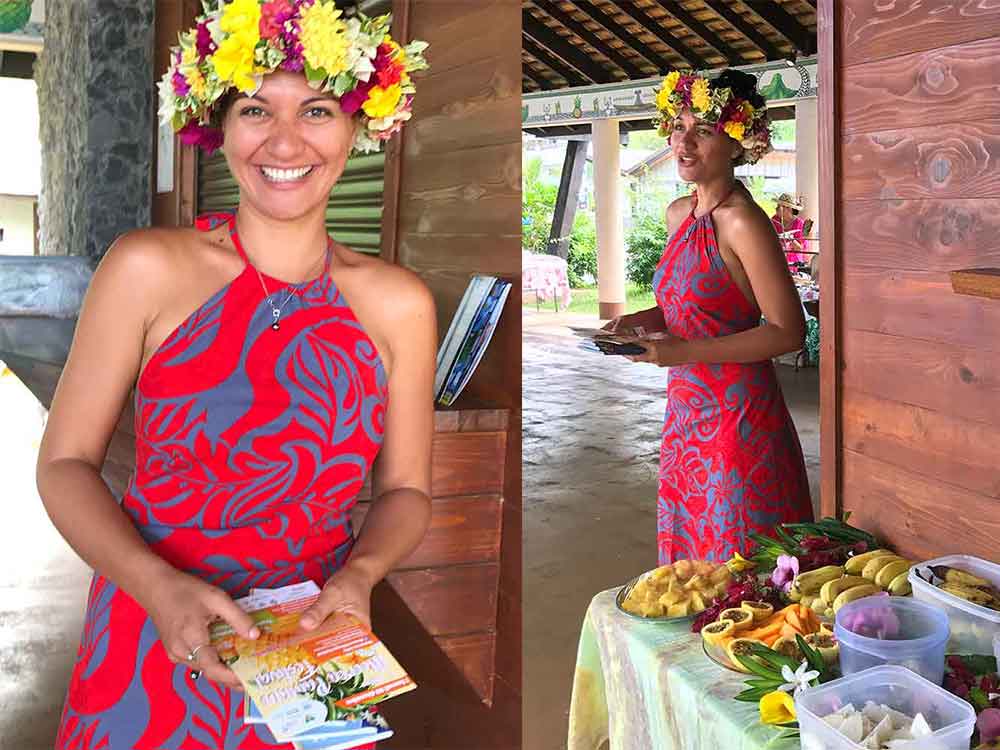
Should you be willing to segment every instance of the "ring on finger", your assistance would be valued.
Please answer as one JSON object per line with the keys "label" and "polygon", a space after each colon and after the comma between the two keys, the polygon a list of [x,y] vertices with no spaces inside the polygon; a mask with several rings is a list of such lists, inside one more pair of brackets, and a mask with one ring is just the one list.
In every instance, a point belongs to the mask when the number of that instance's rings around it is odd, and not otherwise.
{"label": "ring on finger", "polygon": [[190,662],[194,662],[196,659],[198,651],[207,644],[199,644],[192,649],[188,654],[186,658]]}

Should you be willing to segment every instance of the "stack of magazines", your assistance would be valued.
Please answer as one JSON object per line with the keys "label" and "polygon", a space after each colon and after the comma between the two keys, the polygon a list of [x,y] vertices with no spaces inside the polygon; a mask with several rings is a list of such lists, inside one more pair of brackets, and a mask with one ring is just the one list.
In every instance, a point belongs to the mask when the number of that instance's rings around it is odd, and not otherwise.
{"label": "stack of magazines", "polygon": [[478,275],[473,277],[468,286],[438,352],[435,382],[435,396],[437,403],[446,406],[452,405],[471,378],[493,335],[511,287],[511,282],[489,276]]}
{"label": "stack of magazines", "polygon": [[211,642],[222,660],[236,673],[245,689],[244,715],[246,723],[265,723],[278,742],[290,742],[299,750],[345,750],[392,737],[392,731],[373,706],[378,703],[417,687],[381,641],[364,624],[348,614],[334,614],[315,630],[306,632],[299,630],[299,616],[318,599],[320,589],[311,581],[277,589],[256,589],[236,603],[249,613],[260,631],[258,640],[248,640],[237,635],[228,624],[218,621],[211,625]]}

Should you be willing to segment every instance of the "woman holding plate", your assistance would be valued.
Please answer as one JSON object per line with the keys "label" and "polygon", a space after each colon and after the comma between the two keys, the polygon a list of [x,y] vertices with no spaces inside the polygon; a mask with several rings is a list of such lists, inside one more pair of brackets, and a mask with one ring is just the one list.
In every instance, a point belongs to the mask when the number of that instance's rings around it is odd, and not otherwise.
{"label": "woman holding plate", "polygon": [[734,166],[755,162],[771,148],[767,114],[753,76],[729,69],[711,81],[698,74],[668,73],[655,101],[662,117],[660,132],[669,138],[682,180],[695,184],[695,193],[672,202],[666,212],[669,239],[653,279],[657,307],[617,318],[606,327],[618,332],[642,331],[632,339],[647,351],[630,359],[669,367],[666,416],[662,436],[657,513],[659,561],[662,565],[684,557],[723,561],[748,548],[750,532],[769,533],[778,523],[811,520],[812,509],[801,447],[779,385],[771,358],[801,348],[805,329],[802,309],[771,221],[734,176]]}

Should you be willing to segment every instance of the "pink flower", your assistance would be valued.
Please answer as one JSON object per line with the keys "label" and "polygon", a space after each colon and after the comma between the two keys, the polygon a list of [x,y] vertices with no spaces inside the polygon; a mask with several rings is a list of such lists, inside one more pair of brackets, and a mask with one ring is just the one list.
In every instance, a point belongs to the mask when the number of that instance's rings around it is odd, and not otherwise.
{"label": "pink flower", "polygon": [[259,24],[260,37],[267,39],[272,39],[282,34],[284,23],[292,16],[294,10],[289,0],[274,0],[265,3],[261,8],[261,16]]}
{"label": "pink flower", "polygon": [[185,145],[197,145],[207,154],[211,154],[223,144],[224,138],[221,129],[201,125],[195,120],[191,120],[177,133]]}
{"label": "pink flower", "polygon": [[347,115],[351,115],[359,110],[366,100],[370,91],[375,83],[373,79],[368,82],[359,82],[357,86],[352,90],[344,94],[339,101],[342,112]]}
{"label": "pink flower", "polygon": [[199,61],[203,61],[207,57],[215,51],[216,47],[206,23],[203,22],[197,25],[196,40],[196,47],[199,57]]}
{"label": "pink flower", "polygon": [[987,708],[978,715],[976,725],[980,735],[980,742],[985,744],[1000,738],[1000,709],[994,708]]}
{"label": "pink flower", "polygon": [[787,594],[790,590],[793,582],[799,571],[799,562],[797,558],[787,555],[780,555],[777,560],[777,565],[771,577],[772,583],[780,588]]}

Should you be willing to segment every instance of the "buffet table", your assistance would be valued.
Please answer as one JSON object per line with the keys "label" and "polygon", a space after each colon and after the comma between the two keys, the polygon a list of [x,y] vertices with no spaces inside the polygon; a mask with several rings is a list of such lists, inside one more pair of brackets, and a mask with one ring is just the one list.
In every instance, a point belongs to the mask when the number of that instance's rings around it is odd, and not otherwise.
{"label": "buffet table", "polygon": [[783,739],[781,730],[760,723],[757,705],[731,700],[743,689],[745,677],[716,665],[704,653],[701,637],[690,632],[690,622],[676,624],[643,623],[622,614],[615,606],[616,589],[601,592],[592,600],[584,620],[575,671],[569,721],[568,750],[598,750],[606,741],[610,750],[634,750],[645,747],[660,750],[702,750],[706,748],[794,750],[800,746],[797,740]]}

